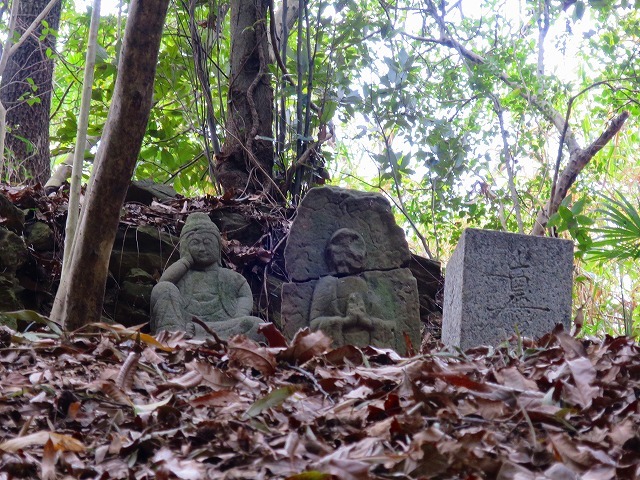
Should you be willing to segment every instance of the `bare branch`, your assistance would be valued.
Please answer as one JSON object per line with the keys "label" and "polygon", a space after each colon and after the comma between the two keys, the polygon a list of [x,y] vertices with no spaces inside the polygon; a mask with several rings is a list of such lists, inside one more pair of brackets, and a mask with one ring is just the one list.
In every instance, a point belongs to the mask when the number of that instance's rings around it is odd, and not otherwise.
{"label": "bare branch", "polygon": [[508,143],[507,132],[504,124],[503,111],[502,107],[498,99],[495,95],[491,94],[490,96],[493,101],[495,111],[498,117],[500,130],[503,144],[503,154],[508,177],[508,184],[514,206],[519,233],[524,233],[520,204],[515,183],[515,175],[513,169],[513,160],[510,148]]}
{"label": "bare branch", "polygon": [[426,240],[411,217],[405,205],[404,200],[402,195],[401,180],[397,170],[397,161],[392,156],[391,137],[386,133],[377,112],[373,107],[373,114],[380,133],[383,138],[385,152],[392,174],[398,202],[394,202],[401,212],[405,217],[412,227],[420,240],[429,259],[435,258]]}
{"label": "bare branch", "polygon": [[557,188],[552,199],[547,204],[545,208],[540,210],[531,235],[543,235],[545,231],[546,225],[550,216],[557,212],[560,205],[579,174],[587,165],[590,161],[620,130],[629,116],[629,112],[625,111],[613,119],[603,133],[585,149],[580,149],[570,155],[569,162],[558,178]]}
{"label": "bare branch", "polygon": [[613,119],[605,131],[593,142],[584,150],[584,155],[590,158],[596,154],[619,132],[623,125],[630,116],[629,112],[625,111]]}
{"label": "bare branch", "polygon": [[[558,111],[547,101],[534,94],[530,93],[526,87],[511,80],[506,73],[502,72],[496,75],[501,81],[514,90],[518,90],[523,98],[543,114],[543,116],[555,126],[559,133],[562,133],[565,128],[565,123],[563,115]],[[402,31],[401,33],[409,38],[424,42],[437,44],[455,49],[466,61],[476,65],[485,65],[486,61],[484,57],[469,50],[453,38],[447,37],[440,39],[411,35]],[[571,128],[567,125],[564,140],[570,152],[572,152],[580,149],[579,144]]]}
{"label": "bare branch", "polygon": [[19,40],[14,44],[13,44],[8,52],[8,58],[15,53],[15,52],[26,40],[35,30],[39,26],[41,22],[48,14],[55,5],[59,0],[50,0],[50,2],[46,5],[42,11],[33,21],[21,36]]}
{"label": "bare branch", "polygon": [[537,20],[539,32],[538,39],[538,51],[537,74],[540,81],[542,82],[542,77],[544,74],[544,44],[550,25],[550,4],[549,0],[542,0],[541,10],[538,14],[538,18]]}
{"label": "bare branch", "polygon": [[[597,85],[607,83],[607,81],[598,82],[584,89],[571,99],[566,118],[545,99],[530,92],[526,85],[513,81],[503,72],[495,74],[497,78],[514,90],[518,90],[520,95],[532,106],[538,110],[548,121],[552,123],[561,135],[559,155],[554,176],[554,186],[557,178],[557,186],[553,187],[552,194],[546,208],[539,211],[532,235],[543,235],[549,217],[555,213],[579,174],[598,151],[617,134],[630,114],[626,111],[614,119],[597,140],[583,150],[569,124],[570,105],[578,96]],[[452,38],[447,29],[443,18],[439,16],[431,0],[427,0],[428,9],[439,27],[441,38],[437,39],[412,35],[402,32],[405,36],[422,42],[438,44],[455,49],[465,61],[466,67],[470,69],[469,64],[485,65],[486,61],[482,56],[465,48],[461,43]],[[569,163],[562,173],[558,175],[563,144],[567,146],[569,153]]]}

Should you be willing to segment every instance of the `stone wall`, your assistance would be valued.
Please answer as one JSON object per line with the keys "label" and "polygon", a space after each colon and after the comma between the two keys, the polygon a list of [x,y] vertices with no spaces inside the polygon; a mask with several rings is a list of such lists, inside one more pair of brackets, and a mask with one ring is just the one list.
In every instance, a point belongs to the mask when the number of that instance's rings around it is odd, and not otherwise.
{"label": "stone wall", "polygon": [[[179,232],[187,215],[193,211],[207,211],[223,233],[223,264],[242,273],[248,281],[254,294],[254,314],[280,325],[280,294],[282,285],[287,280],[283,261],[284,238],[288,231],[293,210],[262,204],[258,201],[225,201],[211,197],[193,199],[167,198],[161,203],[152,200],[151,196],[140,195],[138,187],[135,195],[125,204],[111,258],[105,296],[104,319],[130,326],[148,322],[150,293],[164,269],[179,257],[177,247]],[[65,191],[48,194],[40,187],[22,189],[0,185],[0,312],[24,309],[34,310],[46,315],[50,312],[60,275],[67,198]],[[440,314],[434,298],[442,283],[438,263],[418,258],[411,266],[418,281],[422,320]]]}

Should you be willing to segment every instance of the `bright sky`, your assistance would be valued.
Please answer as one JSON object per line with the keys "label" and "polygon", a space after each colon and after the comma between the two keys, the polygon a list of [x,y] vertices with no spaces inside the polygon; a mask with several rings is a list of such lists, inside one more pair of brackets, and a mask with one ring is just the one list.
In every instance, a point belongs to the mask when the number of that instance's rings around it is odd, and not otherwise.
{"label": "bright sky", "polygon": [[[576,77],[578,63],[576,54],[578,51],[580,42],[575,40],[588,30],[590,23],[590,10],[586,8],[582,20],[571,24],[573,40],[566,43],[564,52],[559,51],[554,45],[555,40],[560,38],[565,31],[565,23],[562,19],[552,24],[545,41],[545,66],[550,72],[555,74],[565,81],[571,81]],[[528,20],[527,10],[531,8],[526,6],[522,0],[505,0],[506,7],[501,13],[509,20],[513,20],[514,26],[519,26]],[[482,10],[482,1],[476,0],[461,0],[462,10],[467,17],[479,19],[488,12]],[[570,9],[563,15],[570,17],[574,9]],[[535,58],[537,52],[531,52]]]}
{"label": "bright sky", "polygon": [[[101,16],[110,15],[117,15],[118,11],[118,7],[120,3],[118,0],[100,0],[100,10]],[[87,8],[93,5],[94,2],[91,0],[75,0],[75,5],[76,11],[86,11]]]}
{"label": "bright sky", "polygon": [[[550,73],[556,74],[563,80],[569,82],[575,78],[578,64],[576,54],[579,47],[579,42],[572,41],[567,43],[564,54],[553,47],[553,39],[559,37],[565,28],[563,22],[558,21],[552,27],[547,36],[545,61]],[[502,13],[508,18],[514,19],[514,24],[519,24],[526,20],[525,13],[522,0],[506,0],[506,7]],[[476,0],[461,0],[462,10],[465,16],[472,18],[478,18],[487,13],[482,10],[482,1]],[[101,0],[101,15],[118,14],[119,0]],[[590,23],[589,16],[589,9],[586,9],[583,20],[572,25],[574,35],[580,35],[587,30]],[[93,0],[76,0],[75,4],[78,11],[85,10],[93,4]],[[452,13],[459,11],[455,9]]]}

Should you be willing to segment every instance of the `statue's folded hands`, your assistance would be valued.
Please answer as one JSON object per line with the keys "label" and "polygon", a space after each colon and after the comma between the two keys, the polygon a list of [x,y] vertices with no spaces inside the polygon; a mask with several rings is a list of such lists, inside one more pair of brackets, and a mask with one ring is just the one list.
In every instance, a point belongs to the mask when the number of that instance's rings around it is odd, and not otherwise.
{"label": "statue's folded hands", "polygon": [[386,346],[395,336],[396,322],[389,320],[385,320],[375,317],[372,313],[370,286],[359,274],[363,267],[366,254],[365,244],[360,234],[351,229],[343,228],[334,232],[326,248],[325,258],[335,275],[323,277],[317,284],[314,290],[311,304],[310,325],[311,330],[322,330],[331,336],[337,345],[352,343],[362,345],[370,344],[378,346]]}

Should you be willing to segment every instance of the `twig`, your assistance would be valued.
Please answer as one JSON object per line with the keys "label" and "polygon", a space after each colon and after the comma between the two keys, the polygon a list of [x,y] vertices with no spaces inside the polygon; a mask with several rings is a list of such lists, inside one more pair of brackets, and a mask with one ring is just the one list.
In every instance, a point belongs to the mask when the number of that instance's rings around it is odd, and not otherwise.
{"label": "twig", "polygon": [[327,392],[321,386],[313,375],[300,367],[292,365],[288,366],[295,371],[300,373],[312,381],[316,389],[324,395],[326,399],[330,401],[330,403],[335,404],[335,402]]}
{"label": "twig", "polygon": [[213,337],[217,344],[222,346],[226,346],[227,342],[219,337],[217,333],[213,330],[202,320],[198,316],[192,315],[192,321],[202,327],[207,333]]}
{"label": "twig", "polygon": [[[292,80],[291,75],[285,65],[281,55],[277,48],[278,44],[275,31],[275,14],[273,8],[273,1],[269,1],[270,27],[270,34],[272,45],[274,45],[273,52],[277,63],[282,72],[284,80],[292,86],[296,86],[295,82]],[[320,107],[313,102],[310,102],[310,106],[312,110],[317,113],[321,112]]]}
{"label": "twig", "polygon": [[17,42],[13,44],[7,53],[7,59],[14,54],[17,50],[35,30],[39,26],[41,22],[48,14],[55,5],[59,0],[50,0],[40,13],[23,33]]}
{"label": "twig", "polygon": [[430,259],[434,258],[426,240],[417,227],[417,226],[413,220],[409,215],[408,210],[406,209],[400,188],[400,180],[396,169],[397,167],[395,160],[391,158],[391,141],[384,130],[376,110],[372,108],[373,114],[384,141],[385,152],[392,172],[396,193],[401,211],[405,217],[409,222],[420,240],[426,253]]}
{"label": "twig", "polygon": [[[215,116],[209,79],[203,65],[205,52],[195,22],[195,1],[191,0],[188,5],[183,1],[183,7],[188,11],[189,17],[189,29],[193,50],[193,57],[196,74],[204,94],[207,124],[209,129],[211,139],[213,146],[214,154],[219,156],[221,149],[217,134],[217,122]],[[213,169],[212,161],[209,157],[210,168]]]}
{"label": "twig", "polygon": [[[567,109],[564,120],[560,138],[558,152],[555,164],[550,199],[553,199],[555,195],[559,173],[559,169],[561,162],[564,143],[566,137],[569,124],[569,120],[574,102],[578,97],[597,86],[610,83],[607,81],[601,81],[588,86],[569,99]],[[547,214],[547,218],[551,216],[550,210],[551,206],[551,201],[548,206]]]}
{"label": "twig", "polygon": [[[296,94],[296,158],[300,158],[304,152],[305,143],[303,140],[303,85],[302,59],[304,4],[304,0],[298,0],[299,5],[298,16],[296,56],[296,69],[297,73]],[[301,179],[303,167],[296,167],[293,180],[293,187],[291,192],[294,204],[298,203],[300,199],[301,189]],[[307,31],[307,38],[309,32]]]}
{"label": "twig", "polygon": [[537,74],[540,84],[541,91],[543,87],[544,63],[544,42],[550,26],[549,15],[550,17],[550,9],[549,0],[543,0],[542,10],[539,14],[537,20],[539,32],[538,39],[538,51]]}
{"label": "twig", "polygon": [[[624,112],[612,120],[610,124],[605,130],[589,147],[582,149],[566,118],[546,100],[528,91],[526,87],[511,80],[505,72],[500,72],[494,75],[513,90],[519,90],[519,94],[532,106],[536,109],[561,132],[560,153],[564,143],[568,147],[570,157],[569,164],[561,174],[554,173],[557,186],[546,207],[539,210],[537,218],[531,235],[543,235],[549,216],[556,212],[560,203],[566,196],[577,176],[597,152],[605,146],[622,127],[629,115],[628,111]],[[465,61],[465,66],[470,73],[470,64],[485,65],[486,61],[483,57],[467,49],[457,41],[453,39],[448,31],[443,18],[439,16],[432,0],[427,0],[427,8],[440,28],[441,38],[437,39],[412,35],[405,32],[399,32],[403,35],[416,40],[445,46],[455,49]],[[599,84],[608,83],[603,81],[592,85],[587,90]],[[559,159],[555,170],[559,171]]]}
{"label": "twig", "polygon": [[[550,198],[549,202],[545,208],[540,210],[534,226],[533,235],[543,235],[549,217],[557,211],[560,204],[575,181],[578,175],[586,166],[590,161],[620,130],[629,117],[629,112],[625,111],[620,114],[612,120],[605,130],[597,139],[584,149],[579,149],[570,154],[569,164],[564,169],[561,174],[557,175],[557,186],[554,192],[554,196]],[[556,162],[558,166],[560,162]]]}
{"label": "twig", "polygon": [[508,177],[509,188],[514,206],[519,233],[524,234],[524,231],[520,205],[515,184],[515,177],[512,162],[512,157],[508,142],[503,116],[503,110],[499,100],[496,96],[491,93],[489,95],[493,102],[496,113],[498,117],[503,145],[503,154]]}

